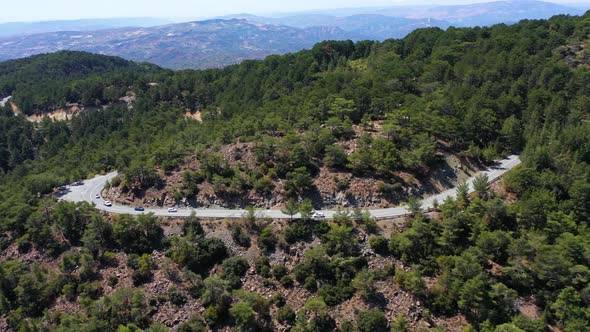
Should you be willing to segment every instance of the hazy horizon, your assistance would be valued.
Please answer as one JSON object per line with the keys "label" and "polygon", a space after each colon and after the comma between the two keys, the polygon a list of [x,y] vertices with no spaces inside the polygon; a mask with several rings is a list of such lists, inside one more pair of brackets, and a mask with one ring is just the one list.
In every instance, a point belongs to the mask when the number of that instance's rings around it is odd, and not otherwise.
{"label": "hazy horizon", "polygon": [[[34,22],[64,20],[136,18],[156,18],[176,20],[193,19],[203,19],[235,14],[244,13],[263,15],[277,15],[289,13],[357,8],[394,6],[409,7],[455,5],[462,5],[476,3],[496,2],[493,0],[455,0],[445,1],[423,0],[370,0],[361,2],[357,0],[325,0],[320,2],[309,0],[278,2],[267,0],[229,0],[214,5],[209,2],[185,0],[169,0],[164,3],[156,0],[104,0],[99,3],[67,0],[57,0],[41,3],[37,0],[22,0],[17,3],[11,3],[7,10],[0,13],[0,23],[23,22]],[[590,5],[590,0],[552,0],[547,2],[564,5]]]}

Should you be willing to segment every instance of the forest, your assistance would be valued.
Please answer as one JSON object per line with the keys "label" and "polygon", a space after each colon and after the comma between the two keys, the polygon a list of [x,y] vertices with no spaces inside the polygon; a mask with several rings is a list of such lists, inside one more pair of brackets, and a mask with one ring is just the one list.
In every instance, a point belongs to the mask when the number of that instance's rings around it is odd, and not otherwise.
{"label": "forest", "polygon": [[[589,13],[579,17],[563,16],[481,28],[419,29],[403,39],[378,42],[325,41],[308,50],[213,70],[176,72],[114,58],[78,52],[62,52],[0,63],[0,98],[10,96],[21,114],[6,106],[0,113],[0,327],[21,331],[159,331],[163,330],[196,331],[234,329],[241,331],[289,330],[294,331],[417,331],[430,329],[468,331],[590,331],[590,63],[588,59],[590,20]],[[184,219],[178,233],[168,234],[170,222],[147,214],[137,217],[104,215],[88,204],[58,202],[52,193],[56,187],[112,170],[122,171],[124,182],[140,187],[158,186],[162,179],[158,170],[171,171],[195,155],[201,161],[200,168],[186,174],[182,195],[190,195],[196,183],[208,180],[234,195],[254,187],[263,189],[275,180],[290,182],[290,198],[303,201],[306,186],[321,165],[386,179],[399,170],[419,174],[431,165],[442,143],[455,152],[486,163],[509,153],[520,152],[523,165],[508,173],[499,187],[482,186],[471,196],[461,187],[458,199],[441,202],[434,214],[417,210],[398,230],[359,211],[342,211],[333,221],[298,220],[283,224],[258,218],[252,210],[243,220],[226,226],[229,237],[217,236],[207,220]],[[218,152],[224,145],[251,141],[261,162],[257,170],[228,167]],[[29,121],[25,115],[46,113],[68,103],[101,106],[66,121]],[[391,287],[411,296],[421,306],[419,313],[392,314],[383,294]],[[359,148],[347,156],[337,144],[355,136],[353,128],[369,126],[376,121],[383,124],[379,135],[354,137]],[[165,307],[192,308],[190,317],[165,323],[159,314]],[[160,277],[174,285],[155,297],[148,288]],[[292,263],[279,260],[296,247],[308,248]],[[244,286],[255,280],[273,296],[264,296]],[[296,303],[287,296],[294,289],[306,294],[304,303]],[[343,315],[345,305],[355,300],[363,310]],[[525,303],[535,308],[539,315],[525,316],[519,309]],[[117,102],[122,96],[135,96],[132,109]],[[129,279],[122,282],[112,269],[129,271]],[[202,122],[185,117],[186,112],[201,112]],[[452,319],[461,321],[460,327],[447,324]],[[252,250],[260,253],[255,257],[243,254]]]}

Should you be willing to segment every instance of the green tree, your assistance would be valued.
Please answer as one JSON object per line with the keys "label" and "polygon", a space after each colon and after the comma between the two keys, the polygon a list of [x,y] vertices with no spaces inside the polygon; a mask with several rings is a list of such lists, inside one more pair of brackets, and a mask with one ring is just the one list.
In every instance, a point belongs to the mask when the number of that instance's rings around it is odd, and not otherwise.
{"label": "green tree", "polygon": [[284,214],[290,216],[290,220],[292,221],[293,220],[293,216],[297,214],[299,212],[300,208],[298,203],[293,199],[289,199],[285,204],[284,208],[280,211]]}
{"label": "green tree", "polygon": [[338,169],[345,167],[348,161],[347,156],[344,149],[337,145],[330,145],[325,147],[325,155],[323,159],[323,163],[327,166],[331,168]]}
{"label": "green tree", "polygon": [[298,210],[300,214],[301,218],[305,220],[310,219],[314,211],[312,203],[312,201],[308,199],[304,199],[299,205],[299,209]]}
{"label": "green tree", "polygon": [[413,216],[418,214],[422,213],[422,202],[416,198],[414,197],[409,197],[408,200],[407,205],[407,209]]}
{"label": "green tree", "polygon": [[373,332],[371,331],[383,332],[387,331],[388,322],[384,314],[381,310],[375,308],[359,312],[358,319],[358,328],[360,332]]}
{"label": "green tree", "polygon": [[473,183],[473,188],[475,192],[478,196],[479,197],[485,200],[489,199],[491,197],[492,193],[491,188],[487,174],[483,173],[474,178]]}
{"label": "green tree", "polygon": [[256,316],[255,312],[249,302],[244,301],[240,301],[231,307],[230,313],[240,331],[254,331],[256,327]]}
{"label": "green tree", "polygon": [[457,185],[456,190],[457,199],[463,204],[461,205],[465,205],[469,203],[469,185],[465,180]]}
{"label": "green tree", "polygon": [[277,240],[277,239],[271,226],[267,225],[262,231],[258,238],[257,245],[258,243],[259,249],[260,248],[266,252],[272,252],[275,248]]}
{"label": "green tree", "polygon": [[376,294],[376,289],[375,285],[374,274],[368,270],[364,269],[364,270],[359,271],[355,277],[352,282],[352,286],[356,289],[357,293],[366,301],[368,301],[373,298]]}

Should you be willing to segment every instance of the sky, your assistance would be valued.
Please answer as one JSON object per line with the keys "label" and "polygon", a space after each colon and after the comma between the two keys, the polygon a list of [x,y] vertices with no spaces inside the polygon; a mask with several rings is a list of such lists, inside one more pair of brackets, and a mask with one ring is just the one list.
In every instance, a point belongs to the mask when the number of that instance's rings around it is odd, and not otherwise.
{"label": "sky", "polygon": [[[98,0],[0,0],[0,4],[5,3],[0,11],[0,22],[53,20],[60,19],[104,18],[123,17],[151,17],[174,18],[201,18],[240,13],[248,13],[263,14],[320,9],[399,5],[419,5],[434,4],[438,5],[483,2],[489,2],[495,0],[447,0],[443,1],[431,0]],[[590,0],[548,0],[557,3],[590,2]]]}

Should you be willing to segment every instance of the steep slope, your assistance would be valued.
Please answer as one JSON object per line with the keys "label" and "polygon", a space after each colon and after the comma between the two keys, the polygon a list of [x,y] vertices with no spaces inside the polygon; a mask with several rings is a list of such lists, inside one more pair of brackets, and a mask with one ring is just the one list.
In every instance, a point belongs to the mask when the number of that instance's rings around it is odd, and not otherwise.
{"label": "steep slope", "polygon": [[302,29],[290,27],[247,22],[243,20],[214,20],[176,24],[147,28],[126,28],[105,30],[90,32],[59,32],[4,39],[0,40],[0,60],[5,60],[61,50],[73,50],[120,56],[130,60],[151,62],[164,67],[176,69],[221,67],[230,64],[238,63],[246,59],[260,59],[272,54],[280,54],[292,52],[307,48],[322,40],[343,39],[355,38],[354,34],[347,33],[337,28],[325,27],[318,27]]}

